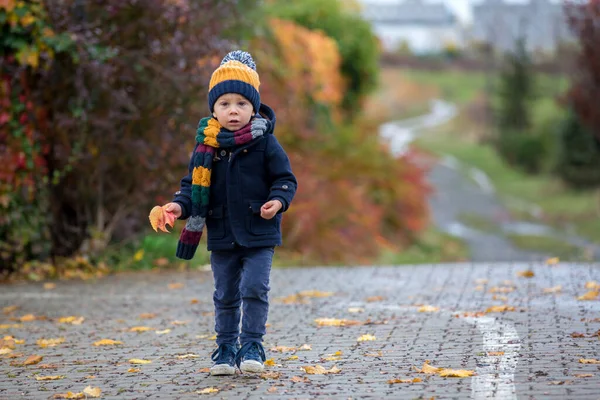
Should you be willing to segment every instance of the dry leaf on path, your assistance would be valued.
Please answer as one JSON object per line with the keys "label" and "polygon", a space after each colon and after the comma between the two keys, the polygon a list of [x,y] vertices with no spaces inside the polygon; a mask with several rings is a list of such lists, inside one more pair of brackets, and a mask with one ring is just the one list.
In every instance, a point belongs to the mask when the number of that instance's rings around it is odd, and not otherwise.
{"label": "dry leaf on path", "polygon": [[4,348],[0,348],[0,355],[4,355],[12,353],[13,351],[12,349],[7,347],[2,347]]}
{"label": "dry leaf on path", "polygon": [[20,307],[16,305],[10,305],[12,306],[7,306],[3,308],[3,314],[9,314],[15,311]]}
{"label": "dry leaf on path", "polygon": [[319,318],[314,320],[318,327],[319,326],[343,326],[360,325],[361,323],[360,321],[352,320],[341,319],[329,318]]}
{"label": "dry leaf on path", "polygon": [[83,393],[89,397],[97,398],[101,396],[101,389],[97,387],[95,388],[91,386],[87,386],[83,391]]}
{"label": "dry leaf on path", "polygon": [[454,377],[459,378],[470,377],[474,375],[475,373],[474,371],[466,370],[443,369],[442,369],[438,373],[439,376],[444,377]]}
{"label": "dry leaf on path", "polygon": [[557,257],[552,257],[554,258],[549,258],[546,260],[546,264],[549,265],[555,265],[559,263],[559,258]]}
{"label": "dry leaf on path", "polygon": [[77,393],[72,392],[68,392],[64,394],[55,394],[52,399],[83,399],[87,398],[85,394],[81,392]]}
{"label": "dry leaf on path", "polygon": [[386,299],[384,296],[371,296],[366,298],[365,301],[370,302],[377,302],[382,301]]}
{"label": "dry leaf on path", "polygon": [[139,368],[132,368],[134,367],[127,369],[127,372],[132,373],[136,373],[141,372],[141,369]]}
{"label": "dry leaf on path", "polygon": [[30,355],[23,363],[23,365],[34,365],[39,363],[43,360],[43,356],[34,355]]}
{"label": "dry leaf on path", "polygon": [[585,373],[581,373],[579,374],[575,374],[574,376],[578,378],[584,378],[593,377],[594,375],[595,374]]}
{"label": "dry leaf on path", "polygon": [[299,296],[306,297],[318,298],[329,297],[334,295],[334,292],[327,292],[315,290],[306,290],[298,293]]}
{"label": "dry leaf on path", "polygon": [[155,333],[158,335],[162,335],[167,334],[171,332],[171,329],[167,329],[163,330],[157,331]]}
{"label": "dry leaf on path", "polygon": [[518,277],[530,278],[535,276],[534,272],[530,270],[527,270],[523,271],[518,271],[517,274]]}
{"label": "dry leaf on path", "polygon": [[407,383],[416,383],[421,382],[423,381],[419,378],[407,379],[400,379],[396,378],[398,379],[391,379],[387,381],[388,384]]}
{"label": "dry leaf on path", "polygon": [[129,329],[130,332],[137,332],[137,333],[149,331],[154,330],[154,328],[143,326],[137,326]]}
{"label": "dry leaf on path", "polygon": [[58,319],[59,324],[60,323],[76,325],[80,325],[84,322],[85,318],[83,317],[70,316],[66,317],[62,317]]}
{"label": "dry leaf on path", "polygon": [[265,359],[264,365],[267,366],[274,366],[276,365],[273,359],[271,358],[266,360]]}
{"label": "dry leaf on path", "polygon": [[595,290],[600,290],[600,283],[599,283],[595,281],[588,281],[587,283],[586,281],[585,287],[586,289]]}
{"label": "dry leaf on path", "polygon": [[356,307],[351,307],[346,310],[350,313],[361,313],[365,311],[364,308]]}
{"label": "dry leaf on path", "polygon": [[103,339],[93,343],[94,346],[105,346],[118,345],[122,345],[123,343],[123,342],[110,339]]}
{"label": "dry leaf on path", "polygon": [[562,291],[562,286],[560,285],[555,286],[550,288],[545,288],[543,289],[543,293],[549,294],[550,293],[558,293]]}
{"label": "dry leaf on path", "polygon": [[149,364],[153,362],[151,360],[137,359],[130,359],[128,362],[131,364]]}
{"label": "dry leaf on path", "polygon": [[178,359],[182,359],[195,358],[201,357],[199,355],[191,353],[188,354],[183,355],[179,355],[175,357]]}
{"label": "dry leaf on path", "polygon": [[600,364],[600,360],[594,359],[579,359],[579,363],[586,364]]}
{"label": "dry leaf on path", "polygon": [[32,314],[27,314],[18,318],[19,321],[22,322],[30,322],[36,320],[36,316]]}
{"label": "dry leaf on path", "polygon": [[342,371],[335,366],[328,370],[322,366],[320,365],[316,365],[314,366],[306,366],[300,367],[308,374],[312,375],[316,375],[335,374],[340,372]]}
{"label": "dry leaf on path", "polygon": [[370,341],[375,341],[376,339],[377,338],[373,335],[369,334],[364,334],[357,338],[358,343],[359,342]]}
{"label": "dry leaf on path", "polygon": [[46,282],[48,283],[44,283],[43,288],[47,290],[51,290],[56,288],[56,284],[52,282]]}
{"label": "dry leaf on path", "polygon": [[424,363],[422,368],[420,369],[413,367],[416,371],[420,373],[431,374],[435,374],[439,372],[442,368],[434,367],[429,364],[430,360],[426,360]]}
{"label": "dry leaf on path", "polygon": [[259,376],[263,379],[279,379],[281,375],[281,373],[280,372],[272,371],[268,371],[263,373]]}
{"label": "dry leaf on path", "polygon": [[486,353],[488,354],[486,355],[491,356],[502,356],[506,353],[503,351],[491,351]]}
{"label": "dry leaf on path", "polygon": [[274,352],[281,352],[279,353],[288,352],[293,352],[297,350],[297,348],[295,347],[281,346],[277,346],[270,349],[270,350]]}
{"label": "dry leaf on path", "polygon": [[65,378],[65,376],[63,375],[57,375],[55,376],[37,376],[34,378],[38,381],[42,381],[59,380]]}
{"label": "dry leaf on path", "polygon": [[43,348],[56,346],[65,342],[65,338],[63,337],[59,337],[61,338],[44,339],[40,339],[36,342],[39,346]]}
{"label": "dry leaf on path", "polygon": [[143,313],[138,316],[139,319],[152,319],[156,318],[157,315],[154,313]]}
{"label": "dry leaf on path", "polygon": [[504,312],[511,311],[515,311],[515,307],[514,306],[502,305],[496,305],[498,306],[493,306],[488,308],[485,313]]}
{"label": "dry leaf on path", "polygon": [[440,308],[438,307],[433,306],[429,305],[424,305],[420,307],[419,307],[417,311],[420,312],[434,312],[439,311]]}
{"label": "dry leaf on path", "polygon": [[303,351],[307,351],[312,350],[312,346],[309,344],[304,344],[297,350]]}
{"label": "dry leaf on path", "polygon": [[573,338],[584,338],[585,336],[585,334],[577,332],[574,332],[569,335]]}
{"label": "dry leaf on path", "polygon": [[184,288],[185,285],[182,283],[170,283],[168,286],[169,289],[172,290],[180,289]]}
{"label": "dry leaf on path", "polygon": [[219,392],[219,389],[211,387],[209,387],[195,392],[198,394],[208,394],[215,393]]}
{"label": "dry leaf on path", "polygon": [[598,291],[588,291],[588,292],[581,296],[577,297],[577,300],[586,300],[584,301],[592,300],[596,300],[600,294],[600,292]]}
{"label": "dry leaf on path", "polygon": [[304,377],[294,376],[290,378],[291,381],[295,383],[301,383],[299,382],[306,383],[310,383],[311,381],[306,377]]}

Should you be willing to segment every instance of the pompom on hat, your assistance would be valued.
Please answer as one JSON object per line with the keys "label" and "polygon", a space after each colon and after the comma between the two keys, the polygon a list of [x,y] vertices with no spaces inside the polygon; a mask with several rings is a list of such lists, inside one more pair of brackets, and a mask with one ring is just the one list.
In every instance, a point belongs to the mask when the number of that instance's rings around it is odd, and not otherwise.
{"label": "pompom on hat", "polygon": [[261,103],[260,99],[259,88],[260,82],[258,73],[256,71],[256,65],[251,55],[247,52],[237,50],[228,53],[222,60],[220,65],[212,74],[209,85],[208,100],[210,112],[214,112],[214,105],[217,99],[224,94],[229,93],[236,93],[241,95],[248,99],[254,107],[254,111],[258,112]]}

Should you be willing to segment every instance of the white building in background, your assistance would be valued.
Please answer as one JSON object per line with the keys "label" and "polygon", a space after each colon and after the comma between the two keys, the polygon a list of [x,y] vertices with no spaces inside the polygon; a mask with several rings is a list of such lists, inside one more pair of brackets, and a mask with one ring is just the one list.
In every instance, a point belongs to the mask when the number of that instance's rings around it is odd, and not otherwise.
{"label": "white building in background", "polygon": [[422,0],[400,0],[384,2],[378,1],[360,0],[363,17],[371,23],[374,31],[382,43],[384,50],[394,52],[403,46],[407,46],[414,53],[421,54],[441,52],[448,45],[463,47],[463,36],[460,24],[455,15],[443,3],[427,3]]}

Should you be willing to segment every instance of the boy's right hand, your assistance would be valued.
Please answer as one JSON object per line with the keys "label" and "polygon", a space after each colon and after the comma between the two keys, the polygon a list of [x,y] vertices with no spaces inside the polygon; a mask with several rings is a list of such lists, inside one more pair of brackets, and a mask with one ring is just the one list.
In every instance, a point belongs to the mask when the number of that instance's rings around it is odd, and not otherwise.
{"label": "boy's right hand", "polygon": [[162,207],[167,211],[173,213],[176,218],[178,218],[182,215],[182,211],[181,207],[178,203],[172,202],[166,204]]}

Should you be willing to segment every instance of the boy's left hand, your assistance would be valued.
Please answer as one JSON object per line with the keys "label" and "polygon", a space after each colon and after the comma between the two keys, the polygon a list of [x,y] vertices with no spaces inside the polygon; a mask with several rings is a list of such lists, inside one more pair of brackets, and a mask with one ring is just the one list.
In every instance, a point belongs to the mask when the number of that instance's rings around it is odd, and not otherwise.
{"label": "boy's left hand", "polygon": [[283,206],[280,200],[271,200],[262,205],[260,212],[261,217],[268,220],[272,219]]}

